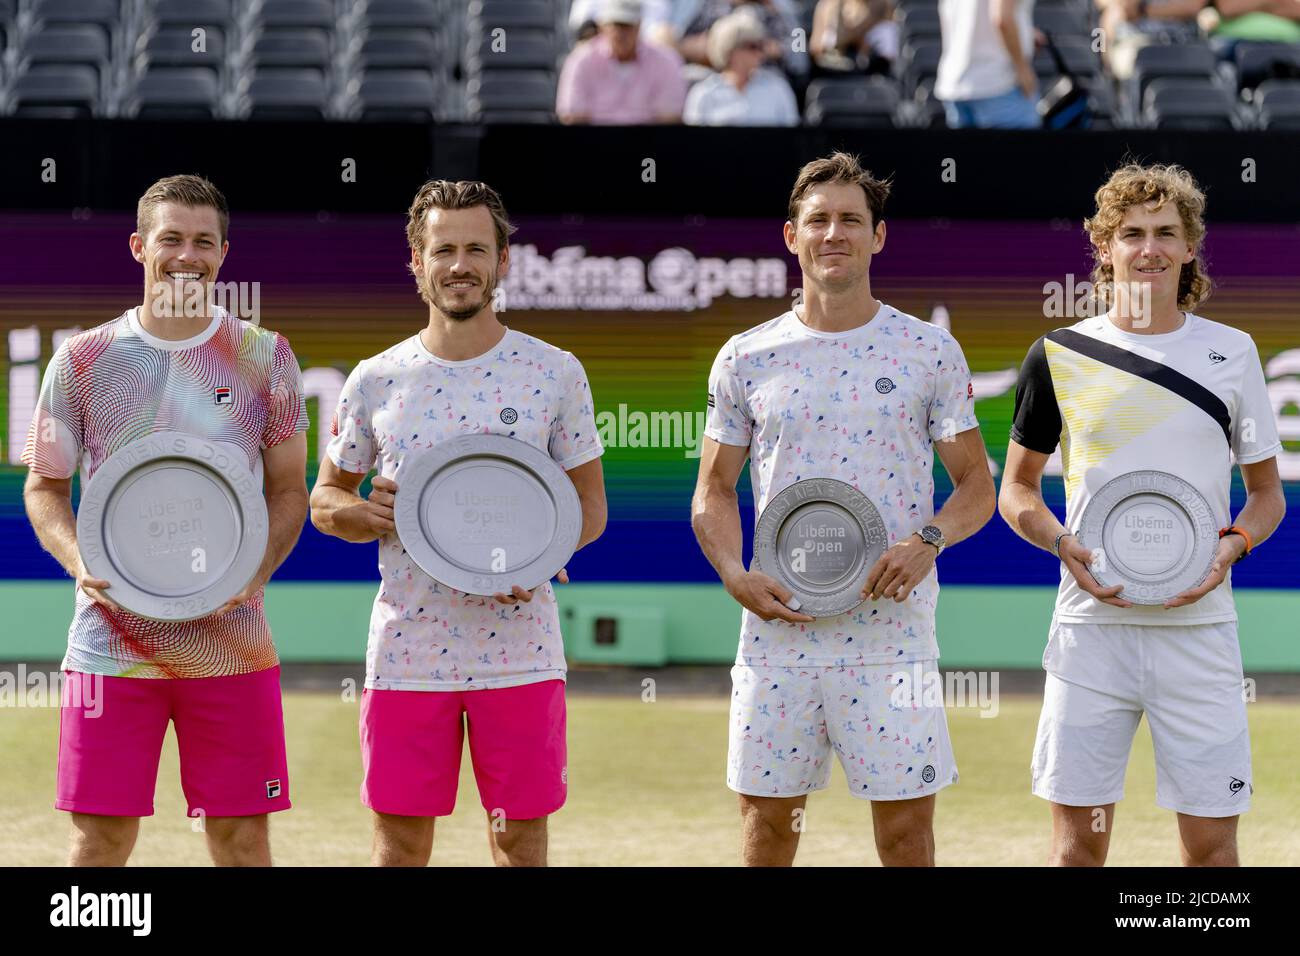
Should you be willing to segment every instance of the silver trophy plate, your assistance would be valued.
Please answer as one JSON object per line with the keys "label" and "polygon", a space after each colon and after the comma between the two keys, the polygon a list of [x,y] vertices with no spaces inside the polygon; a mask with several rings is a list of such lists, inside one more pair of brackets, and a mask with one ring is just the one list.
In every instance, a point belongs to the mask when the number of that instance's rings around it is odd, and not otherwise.
{"label": "silver trophy plate", "polygon": [[1218,534],[1211,506],[1202,494],[1183,479],[1168,473],[1147,470],[1128,473],[1106,483],[1090,501],[1081,518],[1077,536],[1080,543],[1094,552],[1092,575],[1102,587],[1124,585],[1119,598],[1138,605],[1160,605],[1171,598],[1200,584],[1209,572],[1217,550]]}
{"label": "silver trophy plate", "polygon": [[157,432],[112,454],[97,470],[82,494],[77,516],[77,538],[82,561],[90,575],[111,582],[106,595],[131,614],[160,621],[185,621],[207,616],[245,588],[254,577],[265,555],[268,537],[268,516],[261,486],[249,469],[245,454],[235,446],[176,432]]}
{"label": "silver trophy plate", "polygon": [[420,455],[402,462],[396,475],[395,523],[400,541],[417,565],[436,581],[468,594],[487,595],[510,592],[514,584],[530,590],[549,581],[568,561],[577,547],[582,525],[582,509],[576,489],[564,470],[547,454],[528,443],[507,436],[483,434],[449,440]]}
{"label": "silver trophy plate", "polygon": [[789,603],[793,609],[817,618],[831,617],[851,610],[863,602],[861,593],[872,567],[888,546],[888,534],[878,510],[865,495],[848,484],[833,478],[804,479],[780,491],[765,507],[755,526],[753,567],[777,579],[793,592],[795,600]]}

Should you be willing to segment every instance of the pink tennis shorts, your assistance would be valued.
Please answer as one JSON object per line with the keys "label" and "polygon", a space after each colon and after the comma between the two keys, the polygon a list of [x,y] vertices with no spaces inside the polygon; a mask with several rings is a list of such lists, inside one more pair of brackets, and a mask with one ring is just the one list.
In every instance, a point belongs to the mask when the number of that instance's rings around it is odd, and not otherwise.
{"label": "pink tennis shorts", "polygon": [[61,710],[56,809],[88,814],[138,817],[152,815],[158,767],[168,723],[174,721],[179,750],[181,782],[191,816],[232,817],[257,815],[291,808],[278,666],[243,675],[202,678],[155,679],[125,678],[66,671]]}
{"label": "pink tennis shorts", "polygon": [[364,690],[360,718],[361,751],[364,771],[361,802],[376,812],[407,816],[447,816],[455,807],[466,723],[473,766],[483,807],[490,813],[502,811],[506,819],[523,820],[546,816],[562,807],[567,795],[565,682],[557,679],[511,687],[464,691]]}

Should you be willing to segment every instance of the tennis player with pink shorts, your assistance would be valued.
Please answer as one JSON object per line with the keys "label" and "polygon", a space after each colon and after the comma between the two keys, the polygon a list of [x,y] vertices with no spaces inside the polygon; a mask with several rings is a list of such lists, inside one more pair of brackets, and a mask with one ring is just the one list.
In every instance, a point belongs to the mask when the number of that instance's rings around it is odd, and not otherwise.
{"label": "tennis player with pink shorts", "polygon": [[[404,461],[443,442],[467,435],[498,434],[533,444],[566,469],[583,506],[579,548],[599,537],[607,517],[598,437],[586,374],[574,355],[501,324],[494,311],[494,291],[509,265],[508,235],[512,231],[499,196],[484,183],[432,181],[422,186],[408,213],[409,264],[430,314],[425,329],[356,366],[343,388],[331,428],[333,437],[311,498],[312,523],[323,532],[354,542],[378,541],[381,584],[372,611],[360,727],[364,776],[361,799],[375,814],[373,861],[376,865],[426,865],[431,855],[435,818],[453,811],[466,733],[495,861],[498,865],[545,865],[547,857],[547,817],[563,805],[567,792],[564,679],[566,668],[555,596],[550,583],[486,597],[463,593],[432,579],[407,555],[395,531],[393,505]],[[372,468],[379,471],[365,500],[357,492]]]}
{"label": "tennis player with pink shorts", "polygon": [[[263,586],[297,541],[308,508],[305,475],[307,417],[299,365],[284,338],[211,305],[212,286],[227,252],[228,210],[216,186],[197,176],[174,176],[155,182],[140,200],[129,248],[145,271],[145,301],[110,322],[68,338],[48,366],[22,459],[29,469],[24,492],[27,513],[42,544],[77,582],[74,613],[69,632],[61,713],[56,807],[73,814],[72,865],[125,865],[138,835],[140,816],[150,816],[166,725],[174,722],[180,755],[181,780],[190,816],[201,820],[213,861],[219,865],[270,865],[268,813],[290,807],[277,655],[263,609]],[[263,484],[269,515],[268,549],[252,583],[211,616],[184,622],[163,622],[137,617],[112,602],[112,582],[90,577],[80,559],[71,496],[72,476],[80,470],[82,488],[113,453],[152,433],[177,431],[230,445]]]}

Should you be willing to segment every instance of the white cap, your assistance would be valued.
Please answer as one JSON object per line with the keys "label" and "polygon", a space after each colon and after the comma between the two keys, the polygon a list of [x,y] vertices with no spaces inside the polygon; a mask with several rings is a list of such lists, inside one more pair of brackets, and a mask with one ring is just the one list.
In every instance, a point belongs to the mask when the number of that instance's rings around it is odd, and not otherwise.
{"label": "white cap", "polygon": [[625,24],[639,24],[642,18],[642,8],[640,0],[603,0],[597,20],[598,23]]}

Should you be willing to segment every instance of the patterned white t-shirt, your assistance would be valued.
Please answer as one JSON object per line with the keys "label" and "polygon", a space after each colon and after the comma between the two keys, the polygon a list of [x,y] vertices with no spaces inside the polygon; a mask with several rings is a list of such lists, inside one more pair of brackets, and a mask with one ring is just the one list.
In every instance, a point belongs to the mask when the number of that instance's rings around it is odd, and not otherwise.
{"label": "patterned white t-shirt", "polygon": [[[948,332],[883,304],[870,322],[842,333],[815,332],[792,311],[731,338],[717,356],[709,378],[709,411],[705,434],[720,443],[748,446],[754,498],[758,515],[772,497],[799,479],[834,478],[854,486],[873,502],[885,523],[890,547],[919,530],[933,518],[933,442],[977,427],[970,372],[959,345]],[[743,611],[737,664],[780,666],[841,666],[937,659],[934,619],[939,587],[933,570],[904,602],[870,599],[851,612],[810,623],[765,622],[747,610]]]}
{"label": "patterned white t-shirt", "polygon": [[[331,426],[330,459],[342,470],[364,474],[374,468],[400,486],[402,461],[445,441],[472,434],[497,434],[523,440],[546,452],[567,471],[602,455],[588,382],[582,366],[572,354],[514,330],[509,330],[490,352],[464,361],[449,361],[431,354],[416,335],[357,365],[345,384]],[[436,691],[506,687],[565,677],[566,669],[554,591],[549,582],[534,592],[532,602],[507,605],[487,597],[466,594],[434,581],[407,555],[395,533],[379,539],[380,588],[373,607],[367,647],[367,688]]]}

